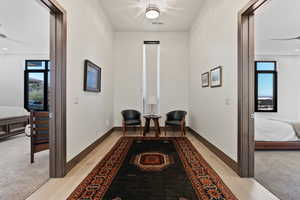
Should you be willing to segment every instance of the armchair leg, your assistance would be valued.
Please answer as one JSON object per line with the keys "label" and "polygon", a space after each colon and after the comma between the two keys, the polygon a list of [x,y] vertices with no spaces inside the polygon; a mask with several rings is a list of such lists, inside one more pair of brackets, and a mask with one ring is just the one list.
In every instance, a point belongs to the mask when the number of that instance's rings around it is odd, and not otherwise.
{"label": "armchair leg", "polygon": [[165,124],[165,136],[167,136],[167,126]]}
{"label": "armchair leg", "polygon": [[30,161],[31,159],[31,164],[34,163],[34,154],[35,153],[31,152],[31,157]]}
{"label": "armchair leg", "polygon": [[184,138],[185,133],[184,129],[184,125],[181,125],[182,138],[183,136]]}
{"label": "armchair leg", "polygon": [[[31,134],[31,139],[30,137],[31,142],[31,146],[29,147],[31,147],[30,152],[30,160],[31,164],[34,163],[34,138]],[[32,130],[31,131],[32,133]]]}
{"label": "armchair leg", "polygon": [[140,128],[140,135],[143,136],[143,127],[141,123]]}
{"label": "armchair leg", "polygon": [[126,128],[125,123],[123,121],[122,128],[123,132],[123,136],[125,136]]}

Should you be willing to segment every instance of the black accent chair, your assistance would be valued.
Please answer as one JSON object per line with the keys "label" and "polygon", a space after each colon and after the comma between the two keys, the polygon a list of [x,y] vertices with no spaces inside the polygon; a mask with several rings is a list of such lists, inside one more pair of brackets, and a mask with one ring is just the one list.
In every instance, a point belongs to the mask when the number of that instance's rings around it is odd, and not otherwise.
{"label": "black accent chair", "polygon": [[185,118],[187,114],[187,112],[185,111],[175,110],[177,111],[172,111],[168,113],[167,113],[166,117],[165,126],[165,135],[167,135],[167,127],[180,127],[182,134],[182,136],[185,136],[186,134],[186,123]]}
{"label": "black accent chair", "polygon": [[125,136],[126,130],[127,127],[134,126],[140,126],[140,132],[142,136],[143,127],[142,129],[142,125],[141,114],[139,111],[135,110],[125,110],[121,112],[121,113],[123,117],[122,128],[123,132],[123,136]]}

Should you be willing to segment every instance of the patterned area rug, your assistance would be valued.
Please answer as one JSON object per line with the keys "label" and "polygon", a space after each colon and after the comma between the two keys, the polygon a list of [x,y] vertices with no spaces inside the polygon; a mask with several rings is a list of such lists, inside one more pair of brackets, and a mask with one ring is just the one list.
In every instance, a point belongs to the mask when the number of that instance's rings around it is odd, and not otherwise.
{"label": "patterned area rug", "polygon": [[112,149],[82,182],[69,197],[68,200],[98,200],[102,199],[107,200],[197,200],[238,200],[223,182],[217,174],[197,151],[188,139],[183,137],[171,138],[130,137],[122,137]]}

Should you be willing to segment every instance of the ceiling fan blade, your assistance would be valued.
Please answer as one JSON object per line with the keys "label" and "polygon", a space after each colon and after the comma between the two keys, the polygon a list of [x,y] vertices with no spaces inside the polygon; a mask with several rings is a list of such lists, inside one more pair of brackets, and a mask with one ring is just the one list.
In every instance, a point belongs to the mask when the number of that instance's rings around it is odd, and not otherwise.
{"label": "ceiling fan blade", "polygon": [[170,6],[166,8],[166,10],[175,11],[181,11],[185,9],[181,8],[175,7],[170,7]]}
{"label": "ceiling fan blade", "polygon": [[292,38],[275,38],[270,40],[273,40],[283,41],[296,40],[300,40],[300,36]]}
{"label": "ceiling fan blade", "polygon": [[145,13],[144,10],[140,10],[135,16],[135,18],[139,18]]}
{"label": "ceiling fan blade", "polygon": [[0,33],[0,39],[3,39],[13,42],[22,44],[21,43],[23,44],[24,42],[11,38],[10,38],[6,35],[2,33]]}
{"label": "ceiling fan blade", "polygon": [[20,44],[24,44],[24,42],[22,41],[10,38],[7,37],[6,40]]}
{"label": "ceiling fan blade", "polygon": [[6,39],[7,37],[5,34],[1,33],[0,34],[0,38]]}

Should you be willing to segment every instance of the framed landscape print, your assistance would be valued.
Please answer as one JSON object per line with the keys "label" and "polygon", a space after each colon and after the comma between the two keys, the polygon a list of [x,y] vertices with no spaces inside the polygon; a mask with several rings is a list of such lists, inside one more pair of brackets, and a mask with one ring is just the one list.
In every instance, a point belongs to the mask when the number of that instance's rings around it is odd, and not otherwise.
{"label": "framed landscape print", "polygon": [[212,89],[214,87],[221,87],[222,85],[222,67],[220,66],[218,67],[217,67],[213,69],[210,71],[211,85]]}
{"label": "framed landscape print", "polygon": [[209,72],[205,72],[207,73],[203,73],[201,76],[201,83],[203,88],[208,87],[209,87]]}
{"label": "framed landscape print", "polygon": [[101,92],[101,68],[90,61],[89,60],[85,60],[84,78],[84,91],[95,92]]}

